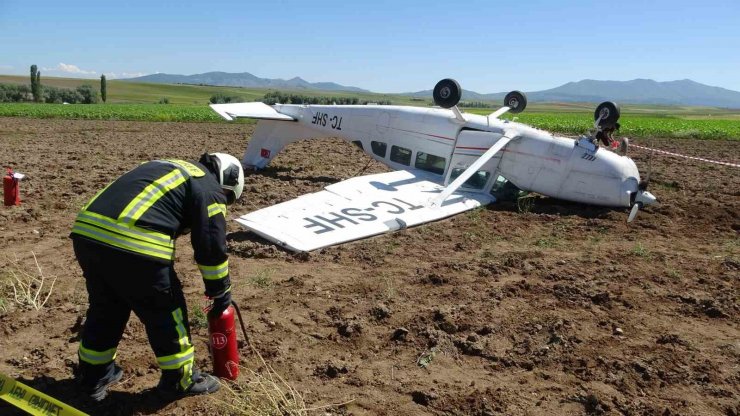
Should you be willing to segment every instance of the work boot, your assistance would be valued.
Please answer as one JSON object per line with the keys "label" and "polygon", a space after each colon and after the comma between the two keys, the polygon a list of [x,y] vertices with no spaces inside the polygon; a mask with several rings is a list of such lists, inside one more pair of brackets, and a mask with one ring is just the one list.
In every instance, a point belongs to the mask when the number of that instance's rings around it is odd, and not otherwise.
{"label": "work boot", "polygon": [[163,398],[170,400],[176,400],[183,397],[213,393],[219,390],[220,386],[218,379],[210,374],[194,370],[191,377],[192,383],[186,389],[182,389],[179,382],[179,373],[172,374],[166,370],[163,374],[157,387],[157,390]]}
{"label": "work boot", "polygon": [[102,401],[107,395],[107,388],[121,380],[124,371],[118,366],[114,365],[111,372],[110,370],[106,376],[95,380],[90,377],[83,376],[78,380],[85,394],[87,394],[93,401],[98,402]]}

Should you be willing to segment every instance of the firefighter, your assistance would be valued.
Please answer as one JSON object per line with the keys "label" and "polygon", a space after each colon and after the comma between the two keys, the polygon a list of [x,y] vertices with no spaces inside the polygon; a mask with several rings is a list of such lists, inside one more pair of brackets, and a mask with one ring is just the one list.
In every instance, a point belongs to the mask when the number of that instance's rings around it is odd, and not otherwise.
{"label": "firefighter", "polygon": [[183,396],[212,393],[219,388],[217,378],[194,369],[194,349],[191,338],[185,299],[173,265],[175,257],[175,238],[190,231],[195,260],[204,280],[206,295],[214,302],[209,314],[219,316],[231,302],[231,288],[225,238],[226,205],[232,204],[241,196],[244,184],[244,173],[240,162],[233,156],[221,153],[205,153],[197,163],[180,160],[157,160],[144,163],[123,175],[101,191],[81,209],[75,221],[71,234],[75,254],[83,272],[89,297],[89,305],[78,351],[79,363],[77,378],[83,390],[96,402],[106,397],[108,387],[121,379],[123,370],[115,364],[117,348],[132,310],[142,322],[162,373],[156,390],[169,399],[176,399]]}

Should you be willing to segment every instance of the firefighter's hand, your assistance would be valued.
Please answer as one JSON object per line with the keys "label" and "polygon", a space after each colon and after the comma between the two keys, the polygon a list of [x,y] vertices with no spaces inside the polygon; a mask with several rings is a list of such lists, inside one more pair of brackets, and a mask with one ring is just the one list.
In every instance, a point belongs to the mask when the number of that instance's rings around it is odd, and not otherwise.
{"label": "firefighter's hand", "polygon": [[213,298],[213,302],[211,308],[208,313],[208,318],[215,318],[220,317],[223,312],[228,308],[232,301],[231,296],[231,292],[229,291],[219,297]]}

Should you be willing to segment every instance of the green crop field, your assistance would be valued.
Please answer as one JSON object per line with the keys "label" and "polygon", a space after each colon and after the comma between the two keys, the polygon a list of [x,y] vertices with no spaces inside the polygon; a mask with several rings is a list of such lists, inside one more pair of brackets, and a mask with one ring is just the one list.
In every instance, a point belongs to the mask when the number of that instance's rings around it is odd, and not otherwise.
{"label": "green crop field", "polygon": [[[740,140],[740,121],[735,114],[726,114],[718,116],[676,115],[676,116],[633,113],[622,111],[619,136],[648,137],[690,138],[700,139]],[[585,132],[593,126],[593,112],[578,113],[574,112],[557,113],[547,112],[525,112],[516,115],[506,114],[503,118],[515,120],[542,129],[565,134],[580,134]],[[491,109],[470,109],[469,112],[479,114],[489,114]]]}
{"label": "green crop field", "polygon": [[169,121],[190,122],[217,122],[224,120],[206,105],[158,104],[46,104],[20,103],[0,103],[0,116],[18,117],[105,120]]}
{"label": "green crop field", "polygon": [[[252,88],[136,83],[121,81],[108,81],[108,103],[87,105],[81,104],[64,105],[58,104],[0,103],[0,116],[112,120],[223,122],[207,105],[210,97],[215,94],[240,97],[243,101],[258,101],[270,90]],[[622,112],[620,136],[643,137],[663,137],[732,140],[740,140],[740,110],[730,110],[710,107],[627,105],[622,107]],[[515,120],[543,129],[559,133],[574,135],[584,133],[592,126],[594,103],[531,103],[525,112],[516,115],[506,114],[504,118]],[[432,105],[431,99],[421,99],[389,94],[318,91],[301,90],[284,92],[310,96],[356,97],[364,101],[390,101],[394,104],[424,106]],[[44,85],[71,88],[87,83],[99,89],[99,80],[87,80],[49,77],[41,79]],[[0,83],[24,84],[29,82],[27,77],[0,75]],[[484,115],[489,114],[496,109],[493,102],[493,108],[471,108],[463,111]],[[171,104],[154,104],[165,96]]]}

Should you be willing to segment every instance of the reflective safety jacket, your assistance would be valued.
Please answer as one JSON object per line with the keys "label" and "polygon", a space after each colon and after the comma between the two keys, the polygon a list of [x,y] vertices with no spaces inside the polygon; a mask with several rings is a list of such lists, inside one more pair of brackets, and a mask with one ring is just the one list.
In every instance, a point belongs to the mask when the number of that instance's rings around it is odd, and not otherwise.
{"label": "reflective safety jacket", "polygon": [[179,160],[157,160],[144,163],[123,175],[101,191],[81,209],[75,221],[71,234],[71,238],[83,238],[165,263],[173,262],[175,255],[175,238],[192,229],[191,241],[195,254],[195,258],[204,280],[207,296],[219,296],[230,289],[230,282],[225,237],[226,198],[215,176],[201,164]]}

